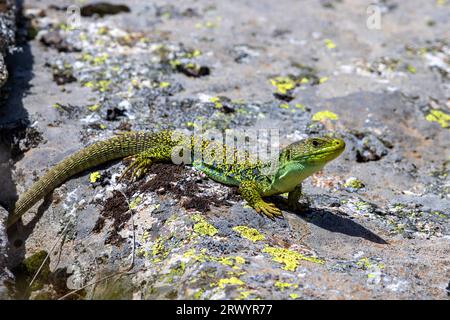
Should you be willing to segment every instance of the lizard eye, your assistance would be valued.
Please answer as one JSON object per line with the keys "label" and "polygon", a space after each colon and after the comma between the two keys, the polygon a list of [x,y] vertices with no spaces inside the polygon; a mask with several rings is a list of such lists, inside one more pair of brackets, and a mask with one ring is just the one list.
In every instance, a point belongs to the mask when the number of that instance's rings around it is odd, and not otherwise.
{"label": "lizard eye", "polygon": [[320,144],[318,140],[314,140],[313,139],[312,144],[314,147],[318,147]]}

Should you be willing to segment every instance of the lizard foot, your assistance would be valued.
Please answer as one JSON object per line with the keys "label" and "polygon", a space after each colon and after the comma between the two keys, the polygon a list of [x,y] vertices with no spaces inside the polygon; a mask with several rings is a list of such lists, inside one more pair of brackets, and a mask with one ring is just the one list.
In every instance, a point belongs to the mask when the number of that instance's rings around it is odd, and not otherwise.
{"label": "lizard foot", "polygon": [[275,221],[275,217],[282,217],[282,211],[276,207],[273,203],[268,203],[262,200],[260,200],[255,204],[254,208],[256,211],[258,213],[266,216]]}
{"label": "lizard foot", "polygon": [[131,174],[131,178],[130,180],[138,179],[140,178],[147,173],[152,163],[151,159],[144,157],[137,156],[136,158],[131,165],[127,167],[127,169],[123,172],[119,178],[120,182],[126,174],[130,171],[132,172]]}

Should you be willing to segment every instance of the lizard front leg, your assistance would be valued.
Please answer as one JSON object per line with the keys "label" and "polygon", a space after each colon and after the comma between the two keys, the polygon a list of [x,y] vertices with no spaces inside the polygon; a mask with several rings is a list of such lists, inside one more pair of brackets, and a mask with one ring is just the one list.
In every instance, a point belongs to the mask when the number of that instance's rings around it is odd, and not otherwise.
{"label": "lizard front leg", "polygon": [[293,191],[289,192],[288,197],[288,205],[291,210],[296,211],[300,211],[305,208],[305,205],[300,204],[299,201],[299,200],[302,196],[302,185],[300,184],[296,186]]}
{"label": "lizard front leg", "polygon": [[242,181],[239,187],[239,190],[244,199],[248,202],[248,204],[256,210],[259,214],[263,214],[272,219],[272,220],[277,216],[282,216],[282,211],[276,207],[273,203],[268,203],[263,200],[260,194],[259,188],[256,182],[252,181]]}

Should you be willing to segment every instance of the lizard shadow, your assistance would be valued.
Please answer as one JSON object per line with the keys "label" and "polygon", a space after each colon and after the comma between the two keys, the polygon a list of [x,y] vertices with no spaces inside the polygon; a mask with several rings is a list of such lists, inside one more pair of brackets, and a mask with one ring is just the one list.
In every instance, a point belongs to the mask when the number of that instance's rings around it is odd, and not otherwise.
{"label": "lizard shadow", "polygon": [[309,206],[300,212],[291,210],[287,207],[287,203],[285,199],[280,200],[278,196],[276,200],[282,210],[292,213],[309,223],[311,223],[321,228],[332,232],[344,234],[353,237],[359,237],[378,244],[389,244],[388,242],[373,232],[349,218],[344,217],[325,209],[319,209]]}

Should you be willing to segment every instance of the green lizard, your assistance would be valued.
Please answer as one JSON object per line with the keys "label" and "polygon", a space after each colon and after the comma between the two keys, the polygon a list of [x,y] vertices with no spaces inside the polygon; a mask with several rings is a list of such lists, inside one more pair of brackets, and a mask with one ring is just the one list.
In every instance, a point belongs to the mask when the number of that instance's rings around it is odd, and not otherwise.
{"label": "green lizard", "polygon": [[[94,143],[68,157],[49,170],[45,175],[32,185],[30,189],[20,196],[10,214],[8,221],[8,227],[12,225],[30,208],[54,189],[68,179],[76,174],[111,160],[129,157],[133,157],[134,161],[125,172],[132,171],[132,177],[139,177],[146,173],[151,164],[155,162],[169,162],[177,152],[180,156],[185,151],[200,150],[202,155],[205,151],[212,152],[213,159],[221,160],[207,161],[202,158],[194,158],[192,165],[214,180],[226,185],[237,186],[244,199],[259,213],[271,218],[282,215],[282,211],[273,204],[265,202],[262,198],[268,196],[282,194],[288,192],[288,205],[295,210],[298,206],[298,201],[301,195],[301,184],[304,179],[323,168],[325,164],[339,156],[345,148],[345,143],[342,139],[324,137],[320,138],[310,138],[293,143],[281,150],[277,161],[250,161],[248,152],[243,152],[212,141],[177,133],[170,130],[155,132],[131,132],[118,135],[106,140]],[[277,165],[268,174],[266,169],[274,163]]]}

